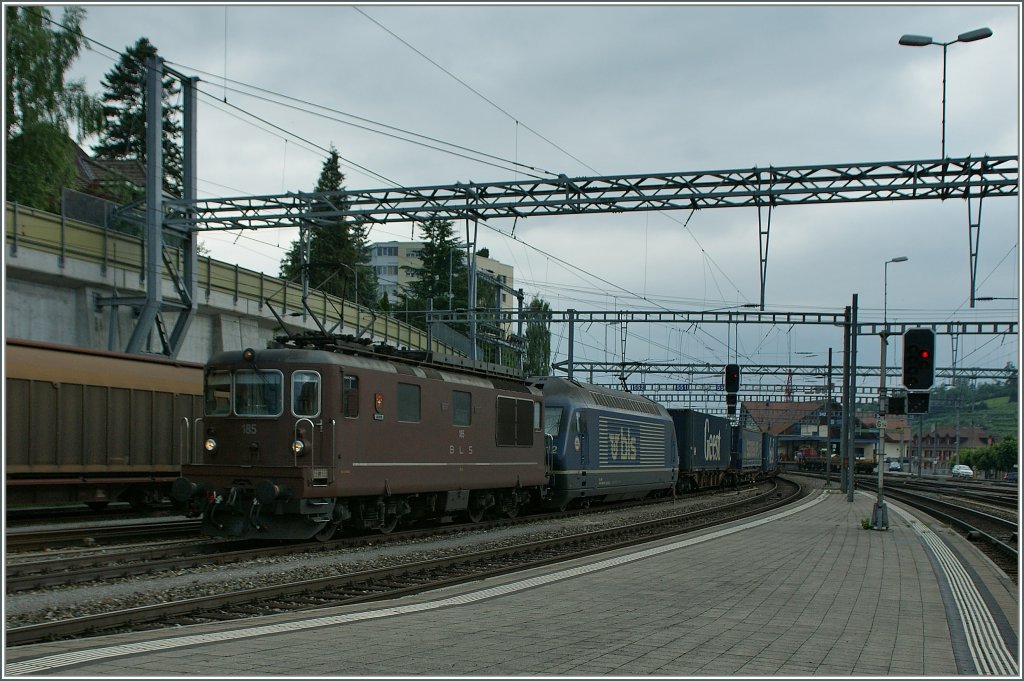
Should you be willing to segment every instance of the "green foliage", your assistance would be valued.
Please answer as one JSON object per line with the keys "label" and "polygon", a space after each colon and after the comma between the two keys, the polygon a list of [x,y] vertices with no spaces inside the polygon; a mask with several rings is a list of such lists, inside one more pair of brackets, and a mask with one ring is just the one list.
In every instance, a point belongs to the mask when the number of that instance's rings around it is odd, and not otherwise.
{"label": "green foliage", "polygon": [[60,188],[73,185],[77,173],[74,145],[64,132],[49,123],[39,122],[32,125],[8,141],[6,165],[8,199],[18,203],[55,213],[60,213]]}
{"label": "green foliage", "polygon": [[524,371],[527,376],[546,376],[551,374],[551,336],[550,332],[551,312],[549,304],[542,299],[534,297],[531,301],[526,311],[526,323],[527,353],[524,365]]}
{"label": "green foliage", "polygon": [[65,75],[84,44],[79,28],[86,11],[80,7],[64,7],[60,28],[50,21],[50,11],[41,6],[20,7],[5,6],[6,34],[5,70],[6,162],[7,200],[51,211],[59,206],[61,188],[73,184],[75,176],[75,148],[69,137],[70,125],[75,124],[78,140],[101,129],[100,102],[87,93],[83,80],[65,82]]}
{"label": "green foliage", "polygon": [[[157,55],[157,49],[144,36],[122,54],[120,61],[104,76],[103,114],[105,123],[98,143],[92,147],[96,158],[111,160],[138,160],[145,164],[147,111],[145,100],[147,76],[145,65],[147,59]],[[182,107],[171,102],[181,91],[174,79],[166,76],[163,80],[162,129],[163,189],[174,196],[181,196],[183,184],[183,154],[181,146],[182,127],[178,121]]]}
{"label": "green foliage", "polygon": [[[927,431],[932,425],[953,427],[958,417],[961,424],[974,424],[994,435],[1005,437],[1016,433],[1018,421],[1017,381],[1013,379],[995,382],[978,382],[965,378],[959,378],[951,385],[939,387],[932,392],[929,412],[924,419],[924,426]],[[1006,369],[1014,370],[1012,363],[1008,363]]]}
{"label": "green foliage", "polygon": [[400,294],[400,307],[419,312],[410,316],[409,323],[421,328],[426,328],[426,311],[431,309],[438,310],[465,308],[468,297],[468,278],[464,252],[459,248],[450,220],[430,220],[419,224],[423,238],[419,267],[403,266],[411,281]]}
{"label": "green foliage", "polygon": [[[374,308],[378,306],[376,273],[369,267],[370,253],[366,228],[341,217],[316,218],[316,213],[346,209],[348,204],[334,196],[315,200],[307,234],[309,245],[308,271],[310,287],[350,300],[357,300],[361,306]],[[316,194],[335,193],[343,191],[344,176],[340,169],[340,156],[332,145],[328,158],[324,162],[315,190]],[[305,238],[301,236],[292,245],[281,264],[281,276],[292,281],[299,281],[302,271],[302,254]]]}
{"label": "green foliage", "polygon": [[[1019,415],[1018,410],[1019,403],[1008,396],[1001,396],[976,401],[967,396],[959,405],[959,419],[961,426],[973,424],[996,436],[1005,437],[1016,433]],[[923,428],[927,431],[934,425],[953,427],[957,419],[956,401],[941,394],[932,396],[929,413],[925,415]]]}
{"label": "green foliage", "polygon": [[1014,435],[1001,440],[990,446],[968,450],[961,452],[961,462],[982,471],[1004,472],[1012,470],[1014,466],[1019,464],[1019,454],[1018,441]]}
{"label": "green foliage", "polygon": [[5,58],[7,138],[39,123],[47,123],[67,133],[72,122],[77,123],[78,139],[98,131],[101,125],[99,102],[86,92],[83,80],[65,82],[65,75],[85,44],[79,27],[87,12],[81,7],[65,7],[59,26],[52,22],[49,10],[40,6],[20,7],[6,6],[6,51]]}

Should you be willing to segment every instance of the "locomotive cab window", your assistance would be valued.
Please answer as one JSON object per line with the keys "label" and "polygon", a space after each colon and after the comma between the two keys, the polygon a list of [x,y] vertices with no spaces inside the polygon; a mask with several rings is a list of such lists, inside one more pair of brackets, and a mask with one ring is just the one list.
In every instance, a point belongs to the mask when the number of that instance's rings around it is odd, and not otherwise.
{"label": "locomotive cab window", "polygon": [[234,377],[234,412],[239,416],[280,416],[283,411],[283,377],[280,371],[264,370],[237,370]]}
{"label": "locomotive cab window", "polygon": [[544,409],[544,433],[553,437],[557,437],[561,430],[562,419],[564,411],[564,407],[555,407],[549,406]]}
{"label": "locomotive cab window", "polygon": [[359,381],[358,376],[345,374],[342,383],[342,415],[348,418],[356,418],[359,414]]}
{"label": "locomotive cab window", "polygon": [[228,371],[215,371],[207,374],[205,378],[204,395],[204,411],[207,416],[221,416],[229,414],[231,405],[230,398],[231,379]]}
{"label": "locomotive cab window", "polygon": [[292,376],[292,409],[293,415],[298,416],[312,417],[318,415],[320,411],[320,375],[314,371],[295,371]]}
{"label": "locomotive cab window", "polygon": [[419,422],[421,419],[420,412],[420,386],[412,384],[398,383],[397,388],[397,420],[400,422]]}
{"label": "locomotive cab window", "polygon": [[472,393],[460,391],[452,391],[452,423],[456,426],[467,426],[471,425],[472,400]]}

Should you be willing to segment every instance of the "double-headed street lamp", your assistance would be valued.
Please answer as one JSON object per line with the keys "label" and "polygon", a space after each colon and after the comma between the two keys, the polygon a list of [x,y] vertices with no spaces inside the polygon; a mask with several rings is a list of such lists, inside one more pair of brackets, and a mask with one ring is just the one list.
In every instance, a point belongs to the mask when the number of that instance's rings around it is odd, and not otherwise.
{"label": "double-headed street lamp", "polygon": [[884,330],[887,331],[887,268],[890,263],[904,262],[908,260],[908,256],[898,256],[886,261],[884,264],[884,274],[883,281],[884,279],[883,298],[883,322]]}
{"label": "double-headed street lamp", "polygon": [[966,43],[981,40],[992,36],[991,28],[983,27],[959,35],[955,40],[947,42],[936,42],[932,37],[909,34],[903,35],[899,40],[900,45],[915,47],[919,47],[931,45],[940,45],[943,49],[942,103],[942,159],[946,159],[945,146],[946,95],[946,58],[948,46],[957,43]]}

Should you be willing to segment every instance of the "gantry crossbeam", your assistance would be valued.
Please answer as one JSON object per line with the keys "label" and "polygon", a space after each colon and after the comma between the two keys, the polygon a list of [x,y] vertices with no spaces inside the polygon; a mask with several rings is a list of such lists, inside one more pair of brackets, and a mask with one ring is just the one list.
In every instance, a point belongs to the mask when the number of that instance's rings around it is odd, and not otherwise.
{"label": "gantry crossbeam", "polygon": [[250,229],[316,225],[318,221],[347,217],[360,222],[380,223],[434,220],[517,218],[573,214],[702,209],[745,206],[756,207],[873,201],[969,199],[1017,195],[1019,164],[1017,156],[971,158],[781,167],[571,178],[564,175],[549,179],[361,190],[202,199],[194,202],[167,202],[178,211],[195,210],[191,222],[178,217],[178,224],[198,230]]}
{"label": "gantry crossbeam", "polygon": [[[628,376],[637,375],[658,375],[673,374],[683,376],[711,376],[721,380],[724,374],[724,364],[690,364],[675,362],[598,362],[578,361],[573,364],[576,371],[582,373],[615,374]],[[943,368],[936,367],[935,377],[940,379],[1014,380],[1018,378],[1018,370],[1014,368],[947,367]],[[759,365],[751,364],[742,366],[743,377],[760,376],[824,377],[829,369],[823,365]],[[689,383],[682,381],[644,383],[648,390],[681,391],[702,389],[724,391],[722,383]],[[856,374],[862,378],[879,376],[879,367],[858,365]],[[902,367],[886,367],[886,377],[899,378],[902,374]],[[565,369],[569,363],[564,361],[552,365],[557,369]],[[831,368],[834,376],[840,376],[841,368],[837,366]]]}

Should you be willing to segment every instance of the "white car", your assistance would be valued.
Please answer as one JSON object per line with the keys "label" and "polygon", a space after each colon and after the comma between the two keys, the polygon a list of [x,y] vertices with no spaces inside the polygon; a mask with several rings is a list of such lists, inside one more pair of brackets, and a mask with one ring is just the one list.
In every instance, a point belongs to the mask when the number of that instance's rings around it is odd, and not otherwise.
{"label": "white car", "polygon": [[951,473],[952,477],[956,478],[958,477],[973,478],[973,472],[971,468],[967,465],[957,464],[959,465],[954,465]]}
{"label": "white car", "polygon": [[892,472],[894,471],[898,472],[902,472],[902,466],[899,462],[895,461],[891,461],[888,465],[888,471]]}

